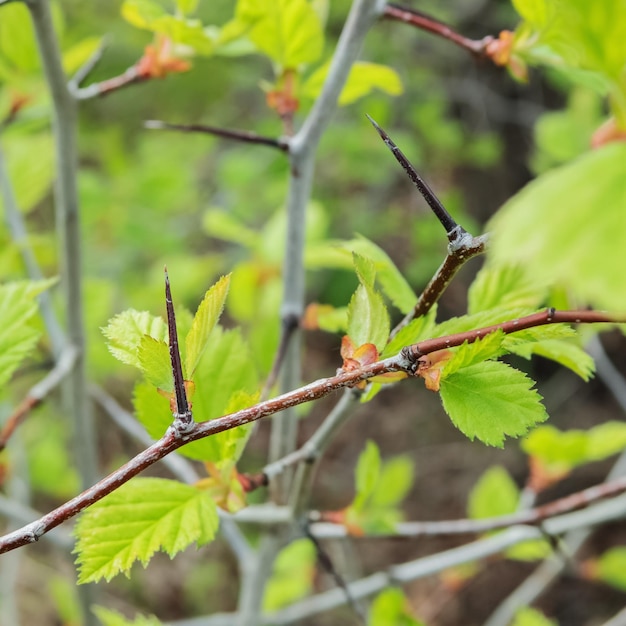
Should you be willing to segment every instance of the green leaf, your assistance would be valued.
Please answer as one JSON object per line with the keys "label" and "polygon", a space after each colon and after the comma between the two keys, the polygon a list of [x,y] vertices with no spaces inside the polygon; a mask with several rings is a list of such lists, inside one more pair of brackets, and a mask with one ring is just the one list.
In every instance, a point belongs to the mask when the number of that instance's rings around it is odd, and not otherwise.
{"label": "green leaf", "polygon": [[308,595],[312,589],[314,580],[316,559],[316,550],[309,539],[299,539],[291,543],[280,552],[274,564],[272,575],[267,584],[263,601],[264,611],[270,612],[275,611],[296,601]]}
{"label": "green leaf", "polygon": [[355,473],[355,488],[356,492],[353,507],[356,509],[362,509],[372,494],[380,477],[381,467],[381,462],[379,449],[375,442],[368,440],[364,449],[361,453],[357,462]]}
{"label": "green leaf", "polygon": [[498,263],[523,263],[533,279],[561,284],[572,289],[576,296],[598,308],[613,310],[626,310],[626,275],[622,270],[622,264],[607,262],[608,258],[623,246],[626,236],[626,222],[623,218],[623,164],[626,160],[626,143],[615,142],[588,153],[571,163],[551,170],[528,185],[501,208],[488,226],[492,234],[489,250],[490,259]]}
{"label": "green leaf", "polygon": [[79,568],[79,583],[95,582],[103,578],[108,581],[121,572],[128,575],[134,562],[139,560],[145,567],[155,552],[162,550],[172,557],[192,544],[204,545],[214,538],[219,523],[215,505],[207,494],[193,487],[169,480],[154,478],[134,478],[89,508],[81,515],[75,528],[77,561]]}
{"label": "green leaf", "polygon": [[210,334],[213,330],[222,312],[228,291],[230,280],[230,274],[223,277],[207,291],[204,298],[199,306],[193,321],[191,329],[186,338],[186,377],[191,378],[207,346]]}
{"label": "green leaf", "polygon": [[417,297],[408,282],[384,250],[376,244],[365,237],[360,236],[343,244],[346,248],[371,259],[375,263],[378,281],[384,293],[401,312],[405,314],[412,310],[417,301]]}
{"label": "green leaf", "polygon": [[541,28],[546,24],[549,16],[552,12],[548,2],[545,0],[512,0],[512,4],[517,12],[524,20],[537,27]]}
{"label": "green leaf", "polygon": [[28,9],[20,3],[13,3],[3,7],[2,16],[0,20],[0,59],[5,59],[16,68],[26,73],[36,71],[39,66],[36,42],[30,22]]}
{"label": "green leaf", "polygon": [[485,266],[478,274],[470,287],[468,294],[468,314],[474,314],[495,308],[512,309],[525,307],[538,308],[546,296],[546,287],[540,282],[529,277],[523,267],[519,265],[504,265],[502,266]]}
{"label": "green leaf", "polygon": [[398,506],[405,498],[413,485],[415,470],[414,464],[411,459],[405,456],[397,456],[384,462],[369,503],[372,508],[386,508]]}
{"label": "green leaf", "polygon": [[577,345],[568,341],[556,340],[545,340],[534,343],[524,343],[516,345],[508,344],[507,347],[514,353],[527,358],[532,354],[539,355],[554,361],[568,368],[580,376],[583,380],[587,381],[592,377],[595,370],[595,364],[593,358]]}
{"label": "green leaf", "polygon": [[411,614],[410,605],[401,589],[389,588],[379,594],[375,599],[372,604],[368,622],[368,626],[424,626],[423,622],[415,619]]}
{"label": "green leaf", "polygon": [[519,489],[505,468],[501,466],[492,466],[483,474],[471,490],[468,501],[468,514],[471,519],[479,519],[506,515],[514,512],[518,506],[519,496]]}
{"label": "green leaf", "polygon": [[192,13],[196,11],[199,1],[200,0],[176,0],[176,7],[182,14],[187,15]]}
{"label": "green leaf", "polygon": [[504,352],[501,347],[505,335],[500,329],[472,343],[465,343],[455,350],[453,358],[447,362],[442,371],[442,380],[459,370],[484,361],[498,357]]}
{"label": "green leaf", "polygon": [[395,355],[404,347],[432,337],[436,325],[435,321],[436,319],[437,307],[435,304],[426,315],[415,319],[405,326],[388,342],[381,355],[382,359]]}
{"label": "green leaf", "polygon": [[617,547],[607,550],[597,561],[597,578],[614,587],[626,592],[626,547]]}
{"label": "green leaf", "polygon": [[138,358],[146,380],[156,387],[164,391],[169,392],[173,391],[173,377],[170,353],[168,343],[155,339],[148,335],[144,335],[141,339],[138,351]]}
{"label": "green leaf", "polygon": [[249,37],[259,50],[264,53],[283,69],[297,69],[300,65],[316,62],[322,54],[324,38],[321,22],[308,0],[240,0],[237,5],[237,19],[252,24]]}
{"label": "green leaf", "polygon": [[[16,203],[19,209],[24,212],[29,212],[37,206],[50,192],[54,176],[54,154],[52,136],[49,132],[26,135],[22,133],[6,134],[6,139],[3,138],[3,148],[6,154],[6,160],[9,180],[11,181]],[[0,195],[0,209],[4,210],[2,197]],[[33,154],[37,155],[37,159],[32,158]],[[22,25],[18,30],[25,30]]]}
{"label": "green leaf", "polygon": [[539,611],[530,607],[523,607],[516,612],[512,626],[558,626],[558,622],[554,620],[549,619]]}
{"label": "green leaf", "polygon": [[487,361],[470,366],[451,375],[441,382],[440,392],[444,408],[456,427],[472,440],[476,438],[489,445],[502,447],[506,436],[516,437],[524,434],[534,425],[546,420],[548,416],[541,402],[541,396],[533,388],[534,382],[523,373],[501,362]]}
{"label": "green leaf", "polygon": [[436,325],[432,332],[432,337],[436,338],[477,329],[488,326],[515,319],[536,312],[532,308],[510,308],[496,308],[468,315],[457,317],[452,317],[441,323]]}
{"label": "green leaf", "polygon": [[22,361],[33,349],[41,334],[38,330],[29,324],[38,311],[35,297],[55,283],[56,279],[39,281],[25,281],[9,283],[0,286],[0,386],[4,385],[10,378]]}
{"label": "green leaf", "polygon": [[143,336],[147,335],[159,341],[167,341],[168,334],[167,326],[162,318],[154,316],[147,311],[141,312],[130,309],[115,316],[102,331],[108,341],[109,350],[118,360],[143,370],[143,366],[139,357],[139,350]]}
{"label": "green leaf", "polygon": [[[205,354],[198,367],[194,378],[195,390],[192,401],[194,418],[198,421],[210,420],[253,404],[256,398],[257,376],[252,365],[252,357],[238,330],[223,331],[218,325],[210,335]],[[237,429],[225,431],[183,446],[178,452],[190,458],[215,463],[220,465],[232,462],[239,452],[238,444],[248,436],[248,427],[244,426]],[[160,395],[152,385],[141,382],[135,386],[133,401],[137,417],[154,440],[160,438],[171,424],[172,417],[168,399]]]}
{"label": "green leaf", "polygon": [[604,459],[620,452],[626,447],[626,423],[613,421],[592,427],[588,430],[575,430],[561,431],[552,426],[547,425],[536,428],[521,443],[521,448],[527,454],[540,459],[545,463],[551,465],[557,465],[566,470],[588,463]]}
{"label": "green leaf", "polygon": [[389,336],[390,324],[388,313],[382,297],[374,289],[375,269],[372,261],[353,252],[354,263],[360,283],[349,304],[347,313],[348,319],[347,333],[356,348],[367,343],[374,344],[380,352],[383,349]]}
{"label": "green leaf", "polygon": [[92,607],[93,612],[100,621],[103,626],[162,626],[162,623],[154,616],[145,616],[139,615],[133,620],[126,619],[122,614],[98,605]]}
{"label": "green leaf", "polygon": [[124,0],[121,9],[121,14],[124,19],[132,25],[138,28],[145,29],[151,29],[153,22],[158,19],[167,15],[162,6],[157,2],[150,0]]}
{"label": "green leaf", "polygon": [[[377,89],[391,96],[397,96],[403,93],[403,86],[400,77],[394,69],[385,65],[358,61],[353,64],[338,101],[340,106],[346,106],[368,95]],[[302,96],[315,100],[321,92],[331,63],[329,62],[316,69],[306,81],[302,88]]]}

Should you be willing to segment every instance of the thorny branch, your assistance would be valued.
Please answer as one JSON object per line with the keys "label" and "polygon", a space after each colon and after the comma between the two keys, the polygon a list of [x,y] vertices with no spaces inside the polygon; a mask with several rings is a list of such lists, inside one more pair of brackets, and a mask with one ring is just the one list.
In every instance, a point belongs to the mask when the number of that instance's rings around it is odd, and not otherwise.
{"label": "thorny branch", "polygon": [[335,376],[318,380],[300,388],[242,410],[210,421],[188,424],[176,419],[163,437],[119,469],[66,503],[34,522],[0,538],[0,554],[36,541],[44,534],[79,513],[87,507],[105,496],[171,452],[190,442],[252,422],[294,406],[319,399],[339,389],[354,386],[359,382],[388,372],[403,371],[411,375],[415,373],[421,357],[441,349],[459,346],[466,342],[471,343],[497,330],[501,330],[507,334],[532,327],[555,323],[626,323],[625,319],[594,311],[558,311],[548,310],[476,330],[423,341],[403,348],[398,355],[348,372],[341,372]]}

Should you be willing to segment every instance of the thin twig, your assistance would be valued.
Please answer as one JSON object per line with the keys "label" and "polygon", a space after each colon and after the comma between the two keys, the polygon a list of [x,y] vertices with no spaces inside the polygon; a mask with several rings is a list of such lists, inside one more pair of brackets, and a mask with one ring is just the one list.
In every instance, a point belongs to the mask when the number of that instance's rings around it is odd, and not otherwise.
{"label": "thin twig", "polygon": [[5,422],[0,432],[0,452],[5,448],[10,438],[16,429],[24,420],[33,408],[39,405],[50,392],[59,385],[72,369],[75,363],[77,356],[77,350],[71,345],[65,348],[58,359],[53,369],[40,381],[31,388],[17,407]]}
{"label": "thin twig", "polygon": [[[29,244],[28,235],[21,210],[18,206],[13,187],[9,178],[4,153],[0,145],[0,192],[3,202],[5,220],[8,226],[12,240],[18,248],[29,276],[33,280],[42,280],[44,276],[34,253]],[[50,341],[54,358],[58,359],[66,344],[66,338],[55,314],[50,293],[46,290],[38,296],[38,302],[41,313]]]}
{"label": "thin twig", "polygon": [[403,22],[410,25],[445,39],[457,45],[476,56],[486,56],[485,52],[487,47],[494,39],[491,35],[479,40],[474,40],[466,37],[456,32],[452,28],[430,16],[412,9],[390,3],[385,7],[384,18]]}
{"label": "thin twig", "polygon": [[342,372],[332,377],[321,379],[302,387],[236,412],[213,420],[192,423],[187,430],[179,429],[175,421],[162,438],[95,485],[28,526],[0,538],[0,553],[37,541],[41,536],[102,498],[159,460],[187,443],[252,422],[295,406],[322,398],[339,389],[354,386],[361,381],[390,372],[404,371],[408,374],[414,374],[421,356],[446,348],[458,346],[466,342],[471,343],[498,329],[507,334],[532,327],[555,323],[626,323],[624,319],[593,311],[558,311],[548,310],[473,331],[428,340],[403,348],[398,355],[348,372]]}
{"label": "thin twig", "polygon": [[250,131],[228,129],[212,126],[200,124],[177,124],[165,122],[158,120],[149,120],[144,122],[144,127],[148,129],[157,130],[170,130],[188,133],[202,133],[242,142],[263,145],[279,149],[284,152],[289,152],[289,141],[284,138],[274,138],[262,136]]}
{"label": "thin twig", "polygon": [[108,44],[108,39],[105,35],[101,40],[97,48],[82,66],[77,70],[72,78],[68,83],[68,88],[75,97],[79,94],[81,84],[95,68],[102,58],[104,52]]}
{"label": "thin twig", "polygon": [[138,70],[137,65],[132,65],[120,75],[90,85],[86,87],[73,89],[72,94],[75,99],[81,101],[106,96],[116,91],[126,87],[146,81],[151,77],[146,74],[141,74]]}
{"label": "thin twig", "polygon": [[[537,507],[518,511],[508,515],[479,519],[460,519],[456,520],[403,522],[397,524],[394,533],[390,533],[389,537],[412,537],[483,533],[518,525],[538,525],[551,518],[579,509],[586,508],[596,501],[621,494],[626,490],[626,475],[610,481],[599,484]],[[320,518],[321,523],[312,525],[312,531],[317,537],[330,538],[349,536],[348,529],[343,525],[324,522],[325,512],[315,514],[314,519]]]}

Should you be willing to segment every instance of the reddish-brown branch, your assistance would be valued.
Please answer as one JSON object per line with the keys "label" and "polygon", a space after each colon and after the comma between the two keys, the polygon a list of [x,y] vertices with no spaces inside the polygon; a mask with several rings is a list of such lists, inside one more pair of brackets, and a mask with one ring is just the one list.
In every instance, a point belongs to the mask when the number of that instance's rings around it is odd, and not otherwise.
{"label": "reddish-brown branch", "polygon": [[242,142],[268,146],[286,152],[290,149],[288,142],[282,139],[278,139],[262,136],[250,131],[226,129],[212,126],[197,124],[177,124],[169,123],[158,120],[149,120],[144,123],[145,128],[157,130],[173,130],[183,132],[195,132],[202,133]]}
{"label": "reddish-brown branch", "polygon": [[477,56],[486,56],[486,47],[495,39],[491,35],[479,40],[474,40],[466,37],[458,33],[447,25],[423,13],[404,7],[389,3],[386,6],[383,14],[384,18],[400,21],[443,38],[451,42]]}
{"label": "reddish-brown branch", "polygon": [[119,469],[68,502],[34,522],[5,536],[0,539],[0,553],[37,541],[42,535],[79,513],[93,503],[101,499],[163,457],[187,443],[255,421],[297,405],[316,400],[342,388],[355,386],[358,382],[389,372],[400,371],[415,374],[420,356],[448,347],[459,346],[465,342],[471,343],[500,328],[506,334],[536,326],[555,323],[626,323],[626,318],[619,318],[595,311],[558,311],[548,310],[476,330],[424,341],[404,348],[398,355],[349,372],[341,372],[335,376],[318,380],[305,386],[239,411],[213,420],[192,424],[181,429],[176,420],[162,438]]}

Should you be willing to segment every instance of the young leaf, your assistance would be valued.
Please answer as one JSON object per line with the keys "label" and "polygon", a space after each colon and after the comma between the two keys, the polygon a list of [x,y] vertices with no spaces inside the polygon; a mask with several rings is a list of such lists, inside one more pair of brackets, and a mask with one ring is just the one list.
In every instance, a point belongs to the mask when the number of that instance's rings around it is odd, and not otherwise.
{"label": "young leaf", "polygon": [[375,264],[371,259],[361,255],[356,252],[352,253],[354,267],[360,282],[364,286],[368,289],[374,289],[376,277],[376,268]]}
{"label": "young leaf", "polygon": [[156,551],[162,550],[172,557],[192,544],[204,545],[214,538],[219,523],[215,505],[207,495],[193,487],[169,480],[154,478],[134,478],[86,510],[80,517],[75,529],[77,539],[76,550],[79,569],[79,583],[95,582],[103,578],[109,581],[120,572],[128,575],[132,564],[138,560],[145,566]]}
{"label": "young leaf", "polygon": [[404,346],[416,343],[422,340],[432,337],[436,324],[437,307],[435,304],[426,315],[415,319],[401,329],[387,344],[381,354],[381,359],[396,355]]}
{"label": "young leaf", "polygon": [[274,564],[272,575],[266,587],[263,603],[264,610],[269,612],[275,611],[296,601],[308,595],[312,588],[315,574],[316,554],[315,548],[309,539],[299,539],[291,543],[280,552]]}
{"label": "young leaf", "polygon": [[[390,66],[360,61],[353,64],[338,101],[339,106],[346,106],[368,95],[377,89],[391,96],[397,96],[403,93],[403,87],[401,79],[397,72]],[[316,99],[319,95],[326,79],[330,63],[325,63],[311,74],[302,87],[302,93],[305,98]]]}
{"label": "young leaf", "polygon": [[414,464],[411,459],[405,456],[398,456],[388,460],[383,463],[381,470],[369,503],[372,508],[382,508],[397,507],[405,498],[413,485],[415,472]]}
{"label": "young leaf", "polygon": [[101,606],[92,606],[93,612],[100,621],[103,626],[162,626],[162,623],[154,616],[138,616],[133,620],[129,620],[119,613]]}
{"label": "young leaf", "polygon": [[622,591],[626,591],[626,547],[617,547],[608,550],[598,559],[596,565],[597,571],[596,578]]}
{"label": "young leaf", "polygon": [[502,447],[506,436],[516,437],[524,434],[534,425],[546,420],[548,416],[541,402],[541,396],[533,388],[534,382],[523,373],[501,362],[487,361],[470,366],[451,375],[441,382],[441,397],[444,408],[456,427],[472,440],[476,437],[488,445]]}
{"label": "young leaf", "polygon": [[524,307],[535,308],[539,307],[546,295],[546,287],[540,282],[529,277],[523,267],[519,265],[513,265],[493,266],[489,265],[481,269],[469,289],[468,296],[468,313],[473,314],[495,308],[502,308],[511,309]]}
{"label": "young leaf", "polygon": [[0,386],[5,384],[23,360],[34,347],[41,334],[38,330],[29,325],[30,320],[34,317],[37,311],[37,305],[35,297],[55,283],[56,279],[31,282],[26,281],[9,283],[0,286]]}
{"label": "young leaf", "polygon": [[500,356],[503,352],[501,347],[505,334],[500,330],[489,334],[482,338],[470,344],[465,343],[455,350],[452,358],[445,365],[442,372],[443,379],[459,370],[484,361]]}
{"label": "young leaf", "polygon": [[375,599],[372,605],[368,622],[368,626],[425,626],[422,622],[414,618],[411,612],[409,604],[403,592],[399,589],[389,588],[379,594]]}
{"label": "young leaf", "polygon": [[559,626],[557,621],[549,619],[537,610],[530,607],[525,607],[520,609],[516,613],[512,626]]}
{"label": "young leaf", "polygon": [[172,392],[174,387],[169,347],[166,342],[155,339],[148,335],[144,335],[141,339],[138,351],[138,358],[146,380],[156,387],[167,392]]}
{"label": "young leaf", "polygon": [[143,366],[139,357],[139,349],[143,336],[147,335],[159,341],[167,341],[167,325],[161,317],[157,317],[145,311],[141,312],[131,309],[119,314],[112,318],[102,332],[108,340],[108,346],[110,351],[118,360],[143,370]]}
{"label": "young leaf", "polygon": [[237,20],[251,23],[252,27],[248,36],[257,48],[283,69],[297,69],[300,65],[316,62],[322,54],[324,38],[322,27],[318,15],[307,0],[240,0],[237,4]]}
{"label": "young leaf", "polygon": [[540,281],[557,282],[569,287],[580,298],[596,307],[618,311],[626,309],[626,278],[621,263],[607,263],[607,257],[621,249],[626,238],[626,222],[623,218],[623,165],[626,160],[626,143],[614,142],[584,155],[573,162],[549,171],[528,185],[508,202],[493,218],[487,228],[492,234],[488,253],[490,259],[498,263],[524,263],[531,277]]}
{"label": "young leaf", "polygon": [[470,518],[476,519],[500,516],[512,513],[516,510],[519,499],[519,490],[507,470],[501,466],[491,466],[480,478],[471,490],[468,500],[468,514]]}
{"label": "young leaf", "polygon": [[360,454],[355,472],[355,484],[356,492],[353,506],[356,510],[363,508],[373,492],[380,475],[381,467],[380,453],[377,445],[373,441],[367,440],[365,449]]}
{"label": "young leaf", "polygon": [[186,377],[191,378],[207,346],[210,334],[214,328],[222,312],[228,291],[230,279],[230,274],[223,277],[208,290],[197,311],[190,331],[186,338]]}
{"label": "young leaf", "polygon": [[[237,410],[254,403],[257,384],[257,376],[251,364],[250,351],[242,338],[239,330],[223,331],[219,326],[214,329],[209,338],[205,355],[196,371],[193,404],[194,415],[198,421],[206,421]],[[133,401],[137,417],[151,436],[156,439],[161,437],[171,423],[172,418],[169,401],[158,393],[151,385],[141,382],[135,386]],[[213,462],[217,464],[230,462],[237,453],[237,442],[247,437],[247,427],[240,427],[186,445],[180,449],[180,453],[193,459]]]}

